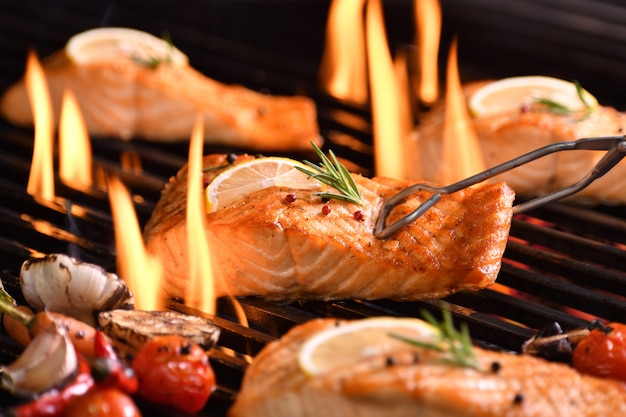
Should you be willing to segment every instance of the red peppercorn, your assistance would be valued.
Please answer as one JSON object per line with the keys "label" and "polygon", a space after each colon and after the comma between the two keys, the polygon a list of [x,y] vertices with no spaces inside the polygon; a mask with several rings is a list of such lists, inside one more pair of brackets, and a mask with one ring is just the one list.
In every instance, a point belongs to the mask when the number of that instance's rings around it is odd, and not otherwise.
{"label": "red peppercorn", "polygon": [[358,221],[362,221],[364,218],[364,213],[360,210],[358,210],[354,212],[354,219]]}
{"label": "red peppercorn", "polygon": [[297,195],[289,193],[291,194],[287,194],[285,198],[288,203],[292,203],[295,202],[296,198],[296,196]]}
{"label": "red peppercorn", "polygon": [[210,180],[207,178],[203,178],[203,188],[205,188],[206,189],[210,183]]}
{"label": "red peppercorn", "polygon": [[327,204],[324,204],[322,208],[322,212],[324,215],[328,215],[331,211],[331,207]]}

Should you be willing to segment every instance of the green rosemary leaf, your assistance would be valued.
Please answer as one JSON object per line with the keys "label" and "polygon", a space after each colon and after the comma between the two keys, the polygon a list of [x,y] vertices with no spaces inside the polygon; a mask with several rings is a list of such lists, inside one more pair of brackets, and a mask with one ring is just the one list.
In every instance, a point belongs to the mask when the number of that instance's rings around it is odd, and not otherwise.
{"label": "green rosemary leaf", "polygon": [[538,98],[534,101],[537,103],[543,105],[547,107],[549,112],[562,115],[570,115],[576,112],[575,111],[564,105],[550,99],[544,98]]}
{"label": "green rosemary leaf", "polygon": [[306,174],[309,178],[313,178],[335,189],[339,193],[329,192],[318,192],[314,193],[322,198],[333,199],[349,202],[360,205],[362,204],[360,191],[346,167],[341,164],[332,150],[329,150],[329,157],[327,157],[315,143],[311,142],[314,149],[321,161],[319,166],[309,161],[302,162],[312,169],[296,166],[297,169]]}
{"label": "green rosemary leaf", "polygon": [[590,116],[592,111],[592,107],[585,98],[584,94],[584,90],[577,80],[573,80],[572,82],[576,88],[577,94],[584,107],[584,111],[574,110],[564,105],[563,104],[547,98],[539,98],[535,99],[535,102],[545,106],[549,112],[565,116],[581,115],[576,120],[583,120]]}
{"label": "green rosemary leaf", "polygon": [[171,52],[174,48],[171,36],[169,32],[163,32],[161,38],[169,45],[170,51],[165,57],[161,57],[153,56],[146,58],[136,57],[138,56],[133,57],[134,60],[141,65],[146,66],[152,69],[156,69],[160,65],[163,63],[170,63],[172,59],[171,56]]}
{"label": "green rosemary leaf", "polygon": [[459,331],[455,328],[450,312],[443,310],[443,322],[438,322],[430,312],[423,310],[422,314],[425,320],[439,331],[439,340],[434,343],[426,342],[391,333],[390,336],[421,348],[430,349],[447,354],[443,359],[444,362],[459,366],[480,370],[481,368],[477,358],[473,350],[473,347],[466,323],[462,323]]}

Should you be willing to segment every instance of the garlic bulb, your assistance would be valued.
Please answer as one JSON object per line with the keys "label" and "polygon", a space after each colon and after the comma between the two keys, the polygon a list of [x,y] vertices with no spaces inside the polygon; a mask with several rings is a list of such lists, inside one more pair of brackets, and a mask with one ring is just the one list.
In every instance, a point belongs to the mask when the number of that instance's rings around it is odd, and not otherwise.
{"label": "garlic bulb", "polygon": [[0,368],[0,386],[15,395],[25,397],[30,397],[43,392],[62,385],[78,371],[78,358],[74,347],[66,331],[59,326],[52,326],[39,333],[29,344],[15,362]]}
{"label": "garlic bulb", "polygon": [[63,254],[51,254],[42,258],[30,259],[23,263],[20,274],[22,292],[28,304],[34,309],[39,311],[46,310],[60,313],[77,318],[91,325],[95,325],[95,316],[98,312],[113,309],[132,309],[134,305],[134,297],[124,282],[115,274],[106,272],[103,268],[96,265],[82,262]]}

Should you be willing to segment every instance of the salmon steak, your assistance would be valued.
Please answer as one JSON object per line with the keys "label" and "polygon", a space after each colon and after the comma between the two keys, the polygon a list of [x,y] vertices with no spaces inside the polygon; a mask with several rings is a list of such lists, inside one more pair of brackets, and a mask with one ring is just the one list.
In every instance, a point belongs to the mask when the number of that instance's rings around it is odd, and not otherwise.
{"label": "salmon steak", "polygon": [[[326,202],[312,191],[277,187],[264,188],[245,195],[227,206],[206,215],[206,234],[210,249],[217,296],[256,296],[277,300],[321,299],[377,299],[388,298],[402,300],[435,299],[463,290],[475,290],[489,286],[496,280],[511,225],[514,192],[504,184],[480,184],[447,196],[418,219],[389,238],[382,241],[374,236],[374,230],[383,202],[414,182],[382,178],[369,178],[351,174],[362,195],[362,205],[333,199]],[[144,240],[148,251],[161,259],[164,269],[165,283],[163,287],[167,297],[184,298],[189,272],[187,249],[186,201],[187,167],[183,167],[166,185],[144,230]],[[393,209],[387,219],[388,224],[411,212],[431,195],[426,192],[418,192]],[[213,154],[204,157],[204,181],[209,182],[230,164],[227,155]],[[248,155],[239,155],[233,163],[237,164],[253,159]]]}
{"label": "salmon steak", "polygon": [[[88,131],[91,135],[117,138],[127,140],[134,138],[166,142],[189,140],[194,123],[199,115],[203,118],[206,143],[251,150],[278,151],[310,149],[310,141],[321,143],[314,100],[304,96],[282,96],[259,93],[242,86],[223,84],[204,75],[188,65],[161,64],[155,67],[143,64],[129,57],[76,64],[69,59],[63,49],[44,60],[43,67],[50,92],[55,121],[58,125],[64,93],[68,90],[73,93],[83,114]],[[33,126],[33,116],[24,78],[11,85],[3,94],[0,103],[0,115],[16,125]]]}
{"label": "salmon steak", "polygon": [[[553,143],[571,141],[583,138],[624,135],[626,126],[626,115],[611,107],[598,105],[587,117],[567,116],[548,111],[530,111],[518,110],[483,116],[472,116],[470,122],[476,134],[477,143],[486,169],[507,161],[539,148]],[[494,181],[505,181],[519,195],[541,195],[572,185],[593,169],[596,163],[605,155],[605,151],[568,151],[551,154],[495,177]],[[441,183],[442,167],[441,161],[444,147],[444,135],[446,115],[445,103],[441,101],[423,118],[410,139],[416,151],[411,153],[413,159],[410,165],[415,167],[410,177]],[[580,201],[592,203],[626,203],[626,161],[621,161],[608,173],[571,198]],[[467,99],[489,82],[475,82],[464,85],[463,93]]]}
{"label": "salmon steak", "polygon": [[389,353],[369,355],[356,363],[341,365],[327,372],[311,375],[303,372],[297,358],[303,345],[315,334],[346,323],[333,319],[315,319],[292,329],[281,338],[270,343],[255,357],[245,372],[240,392],[229,412],[229,417],[262,417],[279,416],[302,417],[328,416],[409,417],[419,416],[440,417],[558,417],[566,416],[593,417],[626,416],[626,385],[621,382],[584,375],[565,364],[551,362],[527,355],[499,352],[473,347],[479,365],[478,369],[460,366],[443,361],[442,353],[431,349],[407,344]]}

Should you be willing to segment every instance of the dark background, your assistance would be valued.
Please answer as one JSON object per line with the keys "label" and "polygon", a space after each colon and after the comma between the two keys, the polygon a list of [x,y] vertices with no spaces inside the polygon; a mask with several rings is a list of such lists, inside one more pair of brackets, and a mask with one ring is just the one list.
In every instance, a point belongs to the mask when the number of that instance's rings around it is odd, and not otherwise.
{"label": "dark background", "polygon": [[[175,44],[189,55],[192,65],[207,75],[223,81],[244,83],[250,87],[280,93],[300,92],[315,95],[317,71],[323,48],[324,30],[330,2],[325,0],[151,0],[86,1],[72,0],[1,0],[0,5],[0,90],[22,74],[27,50],[32,47],[43,57],[62,47],[70,36],[85,29],[106,25],[134,27],[159,35],[165,31],[170,33]],[[622,109],[626,106],[626,4],[620,0],[441,0],[444,18],[441,60],[444,64],[450,39],[457,34],[459,38],[459,59],[463,80],[526,74],[542,74],[577,80],[603,102]],[[395,45],[411,42],[413,34],[412,2],[407,0],[383,0],[390,42]]]}

